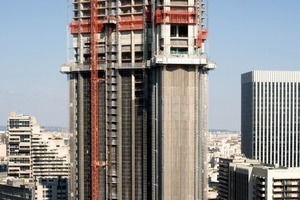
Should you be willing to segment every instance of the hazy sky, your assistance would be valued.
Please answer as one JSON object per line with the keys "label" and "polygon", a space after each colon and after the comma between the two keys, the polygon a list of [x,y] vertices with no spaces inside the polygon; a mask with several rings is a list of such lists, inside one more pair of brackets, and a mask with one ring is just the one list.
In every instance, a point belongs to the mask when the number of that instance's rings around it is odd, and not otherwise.
{"label": "hazy sky", "polygon": [[[216,62],[218,68],[210,73],[209,84],[209,128],[240,130],[240,75],[251,70],[300,70],[300,64],[300,1],[296,0],[209,0],[208,11],[208,27],[209,31],[208,48],[210,58]],[[10,112],[15,111],[19,113],[34,115],[40,124],[46,126],[52,125],[68,127],[68,87],[67,76],[59,73],[59,66],[66,62],[66,39],[67,17],[67,4],[71,5],[71,0],[50,0],[46,1],[30,0],[11,0],[1,2],[0,13],[1,30],[0,35],[0,67],[1,71],[0,86],[0,125],[5,125]]]}

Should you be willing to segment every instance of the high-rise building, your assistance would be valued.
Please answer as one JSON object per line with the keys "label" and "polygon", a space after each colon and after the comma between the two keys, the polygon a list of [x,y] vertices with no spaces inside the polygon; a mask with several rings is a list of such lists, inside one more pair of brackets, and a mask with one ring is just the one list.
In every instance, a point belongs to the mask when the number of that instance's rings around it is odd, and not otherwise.
{"label": "high-rise building", "polygon": [[261,164],[255,160],[249,160],[244,158],[232,159],[225,159],[219,158],[222,164],[219,169],[219,173],[222,177],[219,182],[218,199],[223,200],[233,200],[240,199],[238,200],[261,199],[271,200],[276,199],[299,199],[300,197],[299,192],[300,194],[300,168],[290,168],[274,166],[268,166]]}
{"label": "high-rise building", "polygon": [[12,112],[9,117],[7,126],[8,130],[8,155],[9,159],[8,164],[8,176],[19,178],[25,178],[29,180],[27,181],[32,181],[32,170],[31,161],[32,163],[31,154],[31,146],[32,126],[37,123],[35,118],[27,115],[17,115],[16,113]]}
{"label": "high-rise building", "polygon": [[299,135],[300,127],[300,71],[253,71],[241,75],[241,80],[242,84],[241,107],[241,115],[242,119],[241,123],[242,139],[242,152],[249,158],[257,159],[266,164],[277,164],[288,167],[300,167],[300,139]]}
{"label": "high-rise building", "polygon": [[70,130],[74,137],[70,142],[73,149],[72,160],[72,194],[74,199],[163,199],[167,200],[186,199],[206,199],[207,176],[206,171],[207,93],[208,71],[216,66],[208,60],[204,50],[204,43],[207,33],[203,14],[205,10],[203,1],[184,0],[182,1],[166,0],[155,1],[129,0],[74,0],[74,21],[70,24],[75,55],[75,62],[61,66],[61,72],[68,74],[70,86]]}
{"label": "high-rise building", "polygon": [[39,125],[34,117],[27,115],[18,114],[12,112],[8,120],[9,143],[8,144],[9,150],[8,175],[20,179],[20,181],[33,183],[34,191],[34,198],[40,200],[56,199],[59,200],[68,199],[68,194],[70,165],[69,146],[66,145],[64,139],[57,134],[46,132]]}

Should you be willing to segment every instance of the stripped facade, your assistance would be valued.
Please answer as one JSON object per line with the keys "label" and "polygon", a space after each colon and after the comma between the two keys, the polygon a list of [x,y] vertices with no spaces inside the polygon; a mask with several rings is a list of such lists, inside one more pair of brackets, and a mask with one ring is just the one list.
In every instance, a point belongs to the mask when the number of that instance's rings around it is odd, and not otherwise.
{"label": "stripped facade", "polygon": [[[195,2],[191,0],[176,1],[164,0],[158,1],[136,0],[127,1],[121,0],[98,0],[98,33],[97,37],[98,59],[98,81],[99,145],[99,162],[101,166],[99,173],[99,199],[106,199],[206,199],[206,146],[207,79],[208,71],[214,67],[214,63],[209,63],[204,51],[204,42],[207,32],[203,22],[204,3],[200,0]],[[70,86],[70,130],[74,136],[71,140],[72,155],[72,195],[74,199],[91,199],[91,67],[90,0],[74,0],[74,21],[70,24],[75,55],[75,62],[66,64],[61,67],[61,72],[68,74]]]}

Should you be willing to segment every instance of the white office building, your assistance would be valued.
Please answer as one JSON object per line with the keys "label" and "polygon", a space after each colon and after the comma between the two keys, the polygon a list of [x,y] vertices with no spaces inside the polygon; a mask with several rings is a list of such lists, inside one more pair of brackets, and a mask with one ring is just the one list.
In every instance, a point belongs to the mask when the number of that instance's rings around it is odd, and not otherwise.
{"label": "white office building", "polygon": [[278,164],[287,167],[300,167],[300,138],[299,134],[300,128],[299,116],[300,92],[300,71],[253,71],[241,75],[241,81],[242,85],[241,106],[242,111],[241,114],[242,119],[241,123],[242,139],[242,152],[249,158],[256,159],[267,164]]}

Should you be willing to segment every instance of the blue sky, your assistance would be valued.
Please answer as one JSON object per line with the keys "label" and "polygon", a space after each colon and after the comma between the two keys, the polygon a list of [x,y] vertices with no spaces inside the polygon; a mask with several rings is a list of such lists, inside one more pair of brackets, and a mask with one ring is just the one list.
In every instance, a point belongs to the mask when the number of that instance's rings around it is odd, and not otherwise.
{"label": "blue sky", "polygon": [[[209,81],[209,128],[240,130],[240,75],[251,70],[300,70],[300,64],[300,11],[300,1],[296,0],[247,0],[209,0],[208,7],[208,27],[209,31],[208,50],[210,58],[216,62],[218,67],[215,71],[210,72]],[[57,0],[41,1],[33,0],[21,1],[11,0],[1,2],[0,13],[1,30],[0,35],[0,67],[1,71],[0,84],[0,125],[5,125],[10,112],[15,111],[19,113],[28,114],[36,116],[40,124],[46,126],[52,125],[68,127],[68,87],[67,76],[59,73],[59,66],[66,62],[66,39],[67,17],[67,3],[71,4],[71,0]]]}
{"label": "blue sky", "polygon": [[1,70],[0,85],[0,125],[6,125],[7,119],[11,111],[15,111],[18,113],[33,115],[38,119],[39,124],[47,126],[48,125],[68,126],[68,93],[67,76],[59,73],[59,66],[66,61],[66,38],[67,16],[67,2],[63,0],[39,1],[35,0],[19,1],[11,0],[1,2],[0,13],[1,30],[0,35],[0,66]]}
{"label": "blue sky", "polygon": [[208,45],[210,58],[217,63],[217,70],[210,72],[209,80],[209,128],[221,128],[235,130],[240,130],[240,74],[254,70],[300,70],[300,5],[300,1],[296,0],[290,0],[286,1],[278,0],[209,0],[208,7],[208,24],[209,34]]}

